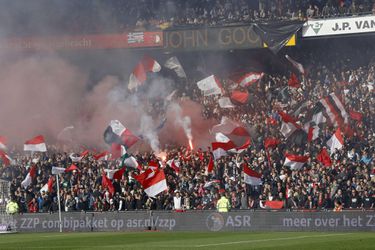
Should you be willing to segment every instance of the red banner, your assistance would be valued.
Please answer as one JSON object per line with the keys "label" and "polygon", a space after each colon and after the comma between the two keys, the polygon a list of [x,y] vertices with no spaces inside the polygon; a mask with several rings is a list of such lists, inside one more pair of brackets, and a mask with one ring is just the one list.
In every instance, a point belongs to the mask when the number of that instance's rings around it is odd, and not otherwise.
{"label": "red banner", "polygon": [[104,49],[127,48],[161,47],[163,46],[163,35],[162,31],[158,31],[154,32],[131,32],[119,34],[86,35],[51,37],[39,37],[17,38],[0,39],[0,49],[4,49],[49,50],[72,49]]}

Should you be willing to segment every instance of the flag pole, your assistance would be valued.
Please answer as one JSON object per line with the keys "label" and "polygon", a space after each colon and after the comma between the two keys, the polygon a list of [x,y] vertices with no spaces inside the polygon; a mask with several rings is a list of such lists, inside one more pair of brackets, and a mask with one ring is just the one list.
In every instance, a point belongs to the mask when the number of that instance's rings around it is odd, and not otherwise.
{"label": "flag pole", "polygon": [[60,195],[59,180],[59,174],[56,175],[57,180],[56,178],[57,186],[57,191],[58,203],[58,207],[59,221],[59,225],[60,233],[62,233],[62,223],[61,210]]}

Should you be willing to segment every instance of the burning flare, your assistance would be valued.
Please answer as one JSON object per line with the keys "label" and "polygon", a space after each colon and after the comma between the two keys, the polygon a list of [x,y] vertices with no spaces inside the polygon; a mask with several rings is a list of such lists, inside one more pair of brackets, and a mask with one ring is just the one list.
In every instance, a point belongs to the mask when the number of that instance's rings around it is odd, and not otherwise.
{"label": "burning flare", "polygon": [[190,150],[193,150],[194,149],[192,140],[190,138],[189,140],[189,144]]}

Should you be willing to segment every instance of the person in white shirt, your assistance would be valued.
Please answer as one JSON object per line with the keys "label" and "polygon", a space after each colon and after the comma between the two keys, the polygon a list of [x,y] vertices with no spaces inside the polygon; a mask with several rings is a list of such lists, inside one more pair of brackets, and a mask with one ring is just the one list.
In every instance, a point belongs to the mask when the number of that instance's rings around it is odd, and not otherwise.
{"label": "person in white shirt", "polygon": [[174,206],[174,210],[181,210],[182,208],[182,206],[180,205],[182,205],[180,193],[177,191],[175,196],[173,198]]}

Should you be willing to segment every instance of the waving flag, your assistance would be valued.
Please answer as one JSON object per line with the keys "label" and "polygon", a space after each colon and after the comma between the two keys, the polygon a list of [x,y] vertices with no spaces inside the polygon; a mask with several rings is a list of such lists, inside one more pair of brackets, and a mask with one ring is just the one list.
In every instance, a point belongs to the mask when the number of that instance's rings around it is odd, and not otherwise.
{"label": "waving flag", "polygon": [[39,135],[29,140],[24,143],[24,151],[42,152],[46,152],[47,151],[45,141],[43,136],[41,135]]}
{"label": "waving flag", "polygon": [[174,56],[170,58],[165,62],[164,66],[169,69],[174,70],[178,77],[182,78],[186,78],[187,77],[185,72],[177,57],[175,56]]}
{"label": "waving flag", "polygon": [[178,175],[180,171],[180,162],[173,159],[169,160],[167,163]]}
{"label": "waving flag", "polygon": [[257,82],[262,78],[264,74],[262,73],[252,72],[250,72],[246,74],[239,79],[237,81],[238,84],[243,87],[247,87]]}
{"label": "waving flag", "polygon": [[353,110],[352,110],[350,111],[349,112],[350,118],[359,122],[362,120],[363,114],[359,112],[357,112]]}
{"label": "waving flag", "polygon": [[115,192],[115,190],[112,182],[106,175],[104,171],[102,173],[102,186],[103,188],[107,188],[111,195],[112,195],[112,197]]}
{"label": "waving flag", "polygon": [[36,176],[36,166],[32,166],[29,170],[29,171],[24,180],[21,182],[21,186],[25,188],[27,188],[32,182],[32,181]]}
{"label": "waving flag", "polygon": [[78,156],[77,154],[71,153],[69,156],[72,162],[80,162],[82,160],[83,156]]}
{"label": "waving flag", "polygon": [[288,84],[290,87],[297,88],[301,87],[301,84],[297,77],[294,73],[291,73],[291,75],[288,81]]}
{"label": "waving flag", "polygon": [[228,97],[221,97],[218,101],[220,107],[223,108],[233,108],[236,106],[230,101],[232,100]]}
{"label": "waving flag", "polygon": [[332,162],[330,157],[326,149],[327,148],[323,148],[319,153],[317,156],[317,161],[321,162],[323,165],[324,166],[332,166]]}
{"label": "waving flag", "polygon": [[109,160],[110,153],[107,151],[105,151],[98,154],[94,155],[93,154],[93,158],[98,161],[98,160],[105,161]]}
{"label": "waving flag", "polygon": [[290,57],[291,56],[285,55],[286,59],[299,71],[302,75],[305,75],[305,71],[303,65],[299,63]]}
{"label": "waving flag", "polygon": [[107,177],[111,180],[114,179],[121,180],[126,170],[126,169],[127,168],[123,167],[119,169],[105,169],[103,170],[107,173]]}
{"label": "waving flag", "polygon": [[5,137],[1,136],[0,137],[0,150],[6,150],[7,149],[6,144],[7,141]]}
{"label": "waving flag", "polygon": [[43,191],[47,193],[51,193],[52,191],[53,186],[54,178],[52,175],[48,180],[48,182],[40,189],[40,193],[44,192]]}
{"label": "waving flag", "polygon": [[216,186],[220,185],[220,180],[212,180],[207,182],[206,182],[203,187],[203,188],[208,189],[214,186]]}
{"label": "waving flag", "polygon": [[246,90],[245,92],[241,91],[233,91],[231,94],[231,100],[237,103],[241,104],[245,104],[248,102],[249,96],[249,94]]}
{"label": "waving flag", "polygon": [[212,173],[214,166],[214,160],[211,154],[210,157],[206,170],[206,175]]}
{"label": "waving flag", "polygon": [[213,126],[212,130],[210,131],[213,133],[222,133],[226,135],[246,136],[249,136],[249,134],[245,127],[244,127],[236,122],[235,122],[224,116],[223,116],[220,124]]}
{"label": "waving flag", "polygon": [[338,128],[331,138],[327,141],[327,145],[329,146],[330,150],[330,154],[333,154],[336,150],[340,150],[343,146],[344,145],[344,141],[341,133],[341,129],[339,128]]}
{"label": "waving flag", "polygon": [[269,137],[265,139],[264,144],[264,145],[266,149],[276,147],[279,143],[280,145],[280,140],[276,138],[273,138]]}
{"label": "waving flag", "polygon": [[331,93],[330,95],[326,97],[321,99],[318,104],[317,104],[320,109],[319,105],[323,106],[323,109],[329,118],[332,124],[341,126],[342,128],[348,121],[349,116],[345,109],[345,108],[342,102],[339,97],[335,93]]}
{"label": "waving flag", "polygon": [[153,72],[155,73],[160,71],[161,67],[159,63],[152,58],[148,56],[144,56],[141,60],[135,67],[133,71],[130,76],[129,80],[128,89],[131,90],[136,88],[139,86],[144,84],[144,83],[147,79],[147,73],[149,72]]}
{"label": "waving flag", "polygon": [[215,161],[216,160],[222,157],[227,155],[227,151],[228,151],[232,149],[236,148],[236,145],[231,141],[225,143],[221,142],[213,142],[212,144],[212,148]]}
{"label": "waving flag", "polygon": [[295,155],[287,153],[285,153],[285,157],[286,157],[284,162],[284,166],[288,166],[292,169],[290,170],[298,170],[302,168],[304,164],[308,161],[309,157],[310,156],[305,156]]}
{"label": "waving flag", "polygon": [[155,171],[149,168],[144,172],[133,177],[141,184],[144,189],[145,193],[150,197],[154,197],[161,192],[162,192],[168,189],[165,177],[164,171],[159,169],[155,169]]}
{"label": "waving flag", "polygon": [[295,131],[301,127],[296,123],[296,119],[289,115],[283,112],[279,112],[280,117],[281,115],[282,120],[282,124],[280,132],[284,135],[283,136],[287,138],[291,136],[294,132]]}
{"label": "waving flag", "polygon": [[104,133],[104,140],[107,144],[112,145],[113,143],[126,146],[128,149],[141,139],[140,138],[136,136],[128,129],[124,126],[117,120],[111,120],[109,125],[106,129]]}
{"label": "waving flag", "polygon": [[250,185],[256,186],[261,185],[262,185],[261,174],[253,170],[245,163],[244,165],[243,163],[244,178],[244,182]]}
{"label": "waving flag", "polygon": [[222,86],[218,79],[213,75],[210,76],[199,81],[197,83],[198,88],[203,92],[205,96],[216,95],[222,94]]}
{"label": "waving flag", "polygon": [[4,166],[6,166],[10,165],[13,161],[13,160],[9,155],[4,152],[5,151],[0,150],[0,157],[2,161]]}

